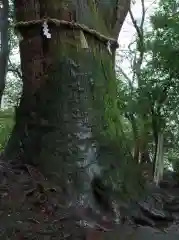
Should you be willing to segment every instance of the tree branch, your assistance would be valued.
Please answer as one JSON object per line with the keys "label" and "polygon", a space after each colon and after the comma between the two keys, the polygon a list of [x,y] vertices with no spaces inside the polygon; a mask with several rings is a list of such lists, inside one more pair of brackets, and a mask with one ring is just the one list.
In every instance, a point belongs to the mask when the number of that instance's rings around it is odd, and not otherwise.
{"label": "tree branch", "polygon": [[124,77],[128,82],[130,87],[132,86],[132,84],[131,80],[120,66],[118,66],[118,69],[119,71]]}
{"label": "tree branch", "polygon": [[7,70],[8,72],[12,72],[14,74],[15,73],[18,78],[22,79],[22,75],[21,72],[18,67],[14,67],[13,63],[11,61],[9,57],[8,59],[9,65],[10,65]]}
{"label": "tree branch", "polygon": [[8,68],[8,72],[12,72],[14,74],[15,73],[18,77],[19,78],[21,79],[22,77],[20,71],[19,72],[18,68]]}
{"label": "tree branch", "polygon": [[138,80],[138,84],[140,84],[140,75],[141,67],[144,57],[144,50],[145,52],[144,45],[144,34],[143,30],[144,26],[145,16],[146,11],[145,10],[144,0],[141,0],[142,11],[142,15],[141,22],[139,26],[138,25],[135,19],[131,10],[130,8],[129,13],[134,27],[136,30],[139,42],[138,46],[139,48],[139,57],[135,56],[133,64],[133,68],[134,74],[133,78],[135,78],[135,74],[137,76]]}
{"label": "tree branch", "polygon": [[129,12],[131,3],[131,0],[117,0],[117,6],[116,15],[116,19],[113,30],[113,37],[117,39],[120,31],[121,29],[128,12]]}

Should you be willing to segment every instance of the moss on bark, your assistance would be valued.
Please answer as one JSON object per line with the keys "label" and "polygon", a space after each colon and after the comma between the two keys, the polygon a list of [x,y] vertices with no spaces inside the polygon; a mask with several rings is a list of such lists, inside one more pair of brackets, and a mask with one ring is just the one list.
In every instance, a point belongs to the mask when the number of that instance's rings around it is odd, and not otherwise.
{"label": "moss on bark", "polygon": [[[52,36],[52,39],[47,39],[42,33],[41,26],[28,27],[19,29],[24,39],[20,42],[21,64],[23,75],[23,92],[21,102],[16,114],[16,124],[13,131],[5,152],[6,157],[10,159],[20,159],[22,162],[38,166],[46,175],[51,174],[58,175],[63,183],[68,186],[71,181],[73,190],[83,193],[85,189],[89,190],[91,178],[96,170],[100,171],[100,168],[94,170],[93,162],[95,166],[101,165],[108,172],[112,164],[116,171],[118,169],[114,165],[119,166],[124,177],[120,180],[124,182],[126,178],[124,166],[128,166],[131,159],[123,144],[120,118],[117,108],[116,99],[116,81],[114,67],[114,56],[109,53],[106,46],[91,36],[85,35],[88,44],[88,48],[84,49],[81,44],[80,31],[76,30],[67,29],[62,26],[58,27],[49,24],[49,30]],[[38,2],[42,5],[34,5],[34,16],[37,19],[45,15],[56,17],[61,5],[54,0],[53,4],[48,1]],[[78,21],[93,27],[97,27],[97,20],[95,20],[96,25],[92,24],[92,18],[81,16],[75,7],[76,15]],[[92,6],[85,1],[78,6],[83,7],[84,14],[88,14],[92,17],[95,12],[91,10]],[[20,12],[20,7],[18,4],[24,2],[19,0],[16,4],[19,20],[23,20],[31,15],[23,14],[28,10],[24,8],[24,12]],[[63,12],[66,17],[68,11],[74,12],[68,7]],[[30,0],[29,6],[33,5]]]}

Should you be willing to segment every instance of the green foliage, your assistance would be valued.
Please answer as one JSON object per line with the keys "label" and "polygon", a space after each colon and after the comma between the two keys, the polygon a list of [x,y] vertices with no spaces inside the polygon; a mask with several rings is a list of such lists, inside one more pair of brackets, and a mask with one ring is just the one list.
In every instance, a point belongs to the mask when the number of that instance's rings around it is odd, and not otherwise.
{"label": "green foliage", "polygon": [[144,146],[151,155],[153,160],[155,155],[156,138],[160,131],[164,134],[164,144],[165,160],[172,164],[175,170],[179,167],[179,159],[177,155],[179,151],[178,145],[179,143],[179,94],[179,67],[179,16],[178,12],[179,4],[179,0],[160,0],[158,7],[151,18],[152,30],[144,31],[144,39],[136,38],[136,56],[140,56],[144,50],[144,58],[138,73],[136,77],[135,72],[135,65],[133,65],[133,80],[119,84],[118,102],[120,103],[118,107],[125,120],[129,131],[125,131],[127,142],[130,149],[132,150],[139,141],[140,148]]}
{"label": "green foliage", "polygon": [[14,113],[12,109],[8,109],[4,110],[1,110],[0,115],[0,151],[4,150],[5,145],[7,142],[10,136],[10,134],[14,124],[14,120],[13,119]]}
{"label": "green foliage", "polygon": [[152,30],[146,33],[145,42],[145,50],[147,55],[149,56],[147,61],[141,72],[144,85],[140,90],[142,90],[142,94],[140,94],[141,100],[143,103],[145,98],[149,105],[145,105],[146,112],[150,113],[149,111],[152,106],[158,120],[157,120],[160,127],[164,134],[164,146],[167,159],[173,166],[175,170],[179,167],[178,152],[178,131],[179,107],[178,109],[179,95],[178,96],[179,88],[179,60],[178,56],[179,52],[179,16],[178,14],[179,0],[161,0],[155,14],[151,16]]}
{"label": "green foliage", "polygon": [[9,45],[10,53],[7,72],[6,83],[4,94],[4,102],[6,107],[12,107],[18,104],[18,99],[19,99],[22,87],[21,76],[20,62],[19,55],[19,40],[17,35],[15,34],[13,25],[14,21],[14,11],[13,2],[9,0]]}

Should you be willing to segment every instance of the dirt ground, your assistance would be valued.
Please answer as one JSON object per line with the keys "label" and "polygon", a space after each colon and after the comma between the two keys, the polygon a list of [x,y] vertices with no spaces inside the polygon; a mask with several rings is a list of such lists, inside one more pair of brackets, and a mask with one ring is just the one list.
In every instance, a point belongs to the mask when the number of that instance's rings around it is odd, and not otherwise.
{"label": "dirt ground", "polygon": [[82,207],[71,207],[67,206],[61,189],[48,181],[44,177],[38,170],[31,166],[27,165],[14,165],[1,162],[0,165],[0,239],[23,240],[23,239],[36,240],[70,239],[99,240],[120,240],[131,239],[140,240],[147,239],[151,240],[160,239],[179,239],[179,186],[173,178],[168,179],[162,182],[160,187],[152,190],[148,196],[137,203],[126,211],[126,221],[119,224],[103,219],[101,215],[90,212],[90,209],[85,209]]}

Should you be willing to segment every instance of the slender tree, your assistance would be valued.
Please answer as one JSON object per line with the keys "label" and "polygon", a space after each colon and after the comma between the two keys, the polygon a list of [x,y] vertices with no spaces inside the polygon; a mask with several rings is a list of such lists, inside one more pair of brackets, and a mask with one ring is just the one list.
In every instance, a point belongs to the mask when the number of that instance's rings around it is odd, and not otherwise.
{"label": "slender tree", "polygon": [[0,69],[0,104],[1,106],[2,96],[4,91],[6,78],[8,62],[9,52],[8,37],[8,33],[9,23],[8,18],[9,4],[8,0],[1,0],[0,3],[0,47]]}

